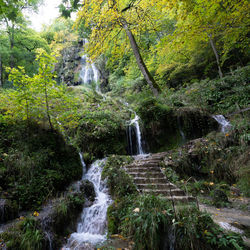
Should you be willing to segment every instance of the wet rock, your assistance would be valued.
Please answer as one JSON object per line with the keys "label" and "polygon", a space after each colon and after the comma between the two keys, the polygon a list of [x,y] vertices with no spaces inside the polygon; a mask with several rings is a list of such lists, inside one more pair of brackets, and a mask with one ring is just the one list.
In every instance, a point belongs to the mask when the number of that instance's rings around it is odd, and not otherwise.
{"label": "wet rock", "polygon": [[154,153],[161,151],[166,151],[177,147],[189,140],[199,138],[206,135],[210,132],[218,129],[218,124],[212,117],[209,113],[203,110],[196,108],[172,108],[165,105],[159,103],[155,100],[148,99],[141,103],[141,105],[137,111],[140,116],[141,120],[143,124],[142,134],[142,138],[145,138],[146,144],[146,151]]}
{"label": "wet rock", "polygon": [[17,217],[18,213],[18,209],[16,204],[6,199],[0,199],[0,223],[3,223],[9,220],[11,220]]}
{"label": "wet rock", "polygon": [[56,71],[58,72],[58,76],[61,82],[63,82],[67,84],[67,85],[71,85],[76,86],[74,85],[79,85],[79,83],[77,75],[80,69],[80,64],[81,58],[80,53],[82,52],[83,48],[83,42],[79,40],[79,43],[73,46],[63,49],[60,60],[59,61],[56,66]]}
{"label": "wet rock", "polygon": [[180,108],[177,110],[178,122],[179,120],[179,125],[183,131],[187,139],[193,139],[201,137],[205,135],[214,130],[217,130],[219,125],[218,124],[212,117],[209,113],[200,109],[188,108]]}
{"label": "wet rock", "polygon": [[94,201],[95,197],[95,192],[94,187],[92,182],[91,184],[91,182],[87,180],[83,180],[80,184],[80,190],[88,200],[93,201]]}

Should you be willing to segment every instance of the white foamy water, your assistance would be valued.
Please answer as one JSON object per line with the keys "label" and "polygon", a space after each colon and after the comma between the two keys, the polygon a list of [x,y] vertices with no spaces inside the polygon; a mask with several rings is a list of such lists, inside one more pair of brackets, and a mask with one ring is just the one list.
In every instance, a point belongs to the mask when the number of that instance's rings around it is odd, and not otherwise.
{"label": "white foamy water", "polygon": [[227,121],[225,117],[222,115],[213,115],[215,116],[211,116],[220,124],[221,130],[221,132],[224,133],[228,132],[231,128],[232,126],[229,121]]}
{"label": "white foamy water", "polygon": [[84,177],[85,178],[93,183],[96,195],[96,198],[92,206],[84,208],[81,215],[81,219],[77,227],[77,232],[73,233],[70,237],[67,244],[68,245],[62,249],[71,249],[78,250],[82,249],[83,244],[87,242],[94,246],[106,240],[107,232],[106,228],[107,222],[107,208],[112,202],[111,198],[110,198],[106,184],[101,179],[102,168],[106,160],[98,160],[93,163]]}
{"label": "white foamy water", "polygon": [[[140,119],[138,115],[134,112],[135,114],[135,118],[131,120],[129,126],[130,124],[130,128],[133,124],[134,125],[136,134],[137,150],[139,155],[143,155],[144,153],[142,148],[141,139],[141,133],[139,123],[139,119]],[[129,143],[132,148],[132,138],[131,131],[129,128],[129,138],[130,142]]]}
{"label": "white foamy water", "polygon": [[83,154],[80,152],[79,154],[81,163],[82,165],[82,178],[83,180],[87,171],[85,162],[84,161]]}
{"label": "white foamy water", "polygon": [[[99,92],[99,86],[97,83],[99,79],[99,72],[95,65],[95,63],[92,63],[88,62],[88,58],[87,55],[83,55],[81,59],[81,63],[82,67],[79,76],[83,84],[87,85],[91,85],[92,82],[95,82],[96,84],[96,91]],[[84,44],[88,43],[87,39],[84,39]]]}
{"label": "white foamy water", "polygon": [[236,233],[243,234],[244,232],[244,231],[237,228],[233,226],[226,222],[219,222],[219,225],[224,229],[228,231],[231,231]]}

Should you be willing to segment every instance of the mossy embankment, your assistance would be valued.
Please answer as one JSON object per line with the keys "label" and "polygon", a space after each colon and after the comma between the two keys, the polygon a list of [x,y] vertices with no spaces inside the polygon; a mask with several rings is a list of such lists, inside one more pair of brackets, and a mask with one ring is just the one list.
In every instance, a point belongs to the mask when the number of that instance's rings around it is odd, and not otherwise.
{"label": "mossy embankment", "polygon": [[172,149],[177,147],[191,139],[198,138],[204,136],[210,132],[214,130],[218,129],[218,124],[207,111],[200,108],[192,108],[186,107],[178,108],[169,106],[158,100],[158,101],[154,98],[148,98],[141,101],[137,107],[137,111],[141,119],[142,129],[145,147],[147,152],[155,153],[164,151]]}
{"label": "mossy embankment", "polygon": [[[25,123],[20,122],[16,123],[4,123],[0,124],[0,170],[0,190],[1,198],[6,200],[16,209],[15,215],[21,210],[39,209],[44,202],[64,190],[72,182],[76,180],[81,176],[82,168],[77,151],[71,146],[66,144],[62,136],[57,132],[46,129],[36,124],[30,124],[28,128]],[[11,219],[8,215],[9,209],[4,209],[3,221]]]}
{"label": "mossy embankment", "polygon": [[168,152],[168,154],[163,165],[166,174],[171,181],[174,182],[193,195],[198,196],[208,196],[213,197],[216,199],[210,201],[216,205],[221,206],[225,205],[223,200],[219,201],[214,197],[214,194],[219,190],[231,197],[243,195],[249,197],[250,180],[249,169],[249,118],[247,118],[245,113],[245,118],[243,119],[239,116],[232,120],[232,129],[226,133],[219,133],[213,132],[202,138],[191,141],[179,148]]}
{"label": "mossy embankment", "polygon": [[59,249],[67,240],[67,236],[76,231],[77,220],[81,211],[82,211],[85,202],[90,203],[94,201],[95,195],[93,184],[87,181],[81,181],[69,187],[66,193],[63,194],[58,198],[52,200],[47,204],[38,212],[30,213],[23,216],[6,226],[6,230],[0,234],[1,245],[0,246],[7,247],[7,249],[19,250],[33,249],[43,250],[48,249]]}

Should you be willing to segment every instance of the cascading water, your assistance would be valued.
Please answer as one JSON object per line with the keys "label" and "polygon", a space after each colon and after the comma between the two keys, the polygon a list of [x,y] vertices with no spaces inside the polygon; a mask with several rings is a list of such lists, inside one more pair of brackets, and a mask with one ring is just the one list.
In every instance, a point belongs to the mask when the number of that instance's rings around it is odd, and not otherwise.
{"label": "cascading water", "polygon": [[95,201],[92,206],[84,208],[81,215],[81,219],[77,227],[77,232],[72,234],[69,239],[67,245],[64,249],[73,249],[75,250],[82,249],[87,242],[94,246],[106,240],[106,222],[107,208],[112,202],[105,184],[101,179],[102,168],[106,160],[96,160],[90,167],[84,178],[92,182],[94,186],[96,197]]}
{"label": "cascading water", "polygon": [[80,151],[79,153],[80,159],[82,166],[82,178],[83,180],[87,171],[85,162],[84,161],[83,155]]}
{"label": "cascading water", "polygon": [[179,116],[177,120],[179,130],[181,137],[182,141],[180,142],[183,144],[187,141],[186,138],[186,137],[183,130],[182,129],[180,118]]}
{"label": "cascading water", "polygon": [[[88,85],[89,85],[93,82],[95,82],[96,84],[96,91],[100,92],[99,91],[99,87],[97,83],[98,82],[99,78],[99,73],[94,63],[90,63],[89,64],[87,55],[83,55],[81,59],[81,63],[82,67],[79,76],[83,84]],[[85,44],[88,42],[86,38],[84,41],[84,45]]]}
{"label": "cascading water", "polygon": [[[140,118],[136,113],[135,111],[134,111],[130,108],[127,109],[131,112],[134,113],[134,119],[130,120],[128,125],[127,134],[128,141],[129,147],[129,154],[132,155],[145,155],[145,153],[142,146],[141,132],[139,122]],[[129,103],[122,101],[120,98],[120,102],[126,106],[129,107]],[[135,141],[134,139],[135,137]]]}
{"label": "cascading water", "polygon": [[145,154],[142,147],[141,138],[141,133],[139,123],[139,119],[140,119],[138,115],[134,112],[135,116],[134,119],[131,120],[129,124],[128,130],[128,134],[129,148],[130,154],[133,154],[135,151],[134,147],[133,138],[133,136],[135,131],[136,143],[136,154],[143,155]]}
{"label": "cascading water", "polygon": [[213,115],[215,116],[211,116],[220,124],[221,130],[221,132],[224,133],[228,132],[231,128],[232,126],[229,121],[227,121],[225,117],[222,115]]}

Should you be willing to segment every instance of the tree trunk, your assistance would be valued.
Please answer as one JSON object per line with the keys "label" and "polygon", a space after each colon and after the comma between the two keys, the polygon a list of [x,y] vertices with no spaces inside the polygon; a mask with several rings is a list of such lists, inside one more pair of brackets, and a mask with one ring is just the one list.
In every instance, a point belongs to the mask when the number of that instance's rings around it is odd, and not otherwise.
{"label": "tree trunk", "polygon": [[49,103],[48,100],[48,96],[46,82],[45,84],[45,95],[46,107],[46,111],[49,123],[51,130],[54,130],[53,127],[51,120],[50,113]]}
{"label": "tree trunk", "polygon": [[140,53],[139,48],[137,44],[134,36],[130,30],[125,19],[124,18],[121,22],[123,27],[125,30],[130,42],[130,44],[133,50],[133,52],[136,58],[136,61],[145,79],[149,85],[152,91],[155,96],[158,96],[160,90],[159,87],[154,80],[152,76],[148,70],[144,62]]}
{"label": "tree trunk", "polygon": [[14,46],[14,24],[12,24],[12,29],[11,27],[9,36],[10,42],[10,67],[13,68],[14,68],[14,54],[13,56],[14,50],[13,52]]}
{"label": "tree trunk", "polygon": [[218,68],[219,75],[221,79],[223,78],[223,74],[220,66],[220,61],[219,56],[213,41],[212,39],[212,35],[210,35],[212,34],[208,35],[210,39],[210,44],[212,48],[215,55]]}
{"label": "tree trunk", "polygon": [[3,87],[3,72],[2,61],[1,54],[0,56],[0,87]]}

